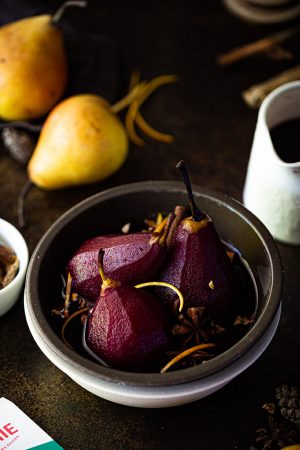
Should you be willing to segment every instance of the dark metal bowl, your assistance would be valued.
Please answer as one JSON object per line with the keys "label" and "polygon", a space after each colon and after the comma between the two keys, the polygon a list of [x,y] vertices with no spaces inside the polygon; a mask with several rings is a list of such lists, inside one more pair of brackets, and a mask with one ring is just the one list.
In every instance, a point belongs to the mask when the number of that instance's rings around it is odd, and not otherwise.
{"label": "dark metal bowl", "polygon": [[263,224],[241,204],[228,196],[213,192],[198,186],[194,186],[194,193],[198,204],[213,220],[221,238],[238,249],[249,264],[256,281],[258,292],[258,315],[256,323],[240,341],[223,353],[204,364],[163,374],[155,373],[131,373],[105,367],[77,353],[66,346],[54,329],[51,318],[51,309],[57,306],[61,288],[61,273],[70,257],[83,241],[94,236],[118,230],[127,222],[135,223],[157,211],[171,212],[177,204],[187,204],[187,197],[185,189],[181,183],[156,181],[129,184],[101,192],[85,200],[68,211],[53,224],[38,244],[31,259],[26,280],[25,301],[31,325],[46,344],[60,360],[90,376],[98,378],[105,382],[134,386],[161,387],[181,384],[203,379],[227,367],[251,349],[259,342],[271,325],[280,306],[283,279],[281,259],[273,238]]}

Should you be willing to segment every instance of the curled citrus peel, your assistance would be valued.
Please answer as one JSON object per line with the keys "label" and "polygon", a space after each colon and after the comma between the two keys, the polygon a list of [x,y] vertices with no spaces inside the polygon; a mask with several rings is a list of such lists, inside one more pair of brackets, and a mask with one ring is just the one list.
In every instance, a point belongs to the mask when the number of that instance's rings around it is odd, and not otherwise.
{"label": "curled citrus peel", "polygon": [[157,215],[156,220],[157,225],[158,225],[164,220],[163,217],[162,213],[160,211]]}
{"label": "curled citrus peel", "polygon": [[151,286],[157,286],[170,288],[172,290],[177,294],[180,302],[179,305],[179,311],[181,312],[183,308],[184,304],[184,299],[182,294],[179,289],[175,286],[169,283],[165,282],[146,282],[136,285],[135,284],[135,288],[141,288]]}
{"label": "curled citrus peel", "polygon": [[127,95],[110,107],[110,111],[114,113],[118,113],[130,105],[134,99],[138,96],[139,93],[146,83],[147,82],[142,82],[132,88]]}
{"label": "curled citrus peel", "polygon": [[164,75],[156,77],[148,82],[142,81],[140,83],[140,77],[138,72],[133,72],[130,82],[130,89],[128,94],[122,99],[110,107],[110,110],[115,113],[121,112],[120,111],[128,106],[128,110],[125,119],[125,125],[128,136],[137,146],[144,146],[144,140],[138,136],[135,130],[135,123],[148,136],[156,140],[167,143],[173,142],[174,138],[172,135],[160,132],[151,127],[145,120],[139,111],[142,105],[151,94],[159,87],[165,84],[173,83],[179,79],[176,75]]}
{"label": "curled citrus peel", "polygon": [[129,84],[129,91],[130,91],[139,83],[141,79],[141,75],[139,71],[138,70],[134,70],[131,74]]}
{"label": "curled citrus peel", "polygon": [[168,221],[168,216],[167,216],[163,219],[159,217],[158,218],[156,222],[157,224],[156,228],[154,229],[154,233],[161,233],[164,229]]}
{"label": "curled citrus peel", "polygon": [[192,347],[184,351],[175,357],[171,360],[161,369],[160,373],[164,373],[171,367],[176,363],[186,357],[200,350],[203,350],[209,348],[213,348],[217,346],[213,343],[203,343],[205,344],[200,344]]}
{"label": "curled citrus peel", "polygon": [[161,131],[156,130],[149,125],[138,111],[135,118],[136,123],[143,132],[150,137],[156,140],[166,143],[171,143],[174,141],[174,137],[172,135],[160,132]]}

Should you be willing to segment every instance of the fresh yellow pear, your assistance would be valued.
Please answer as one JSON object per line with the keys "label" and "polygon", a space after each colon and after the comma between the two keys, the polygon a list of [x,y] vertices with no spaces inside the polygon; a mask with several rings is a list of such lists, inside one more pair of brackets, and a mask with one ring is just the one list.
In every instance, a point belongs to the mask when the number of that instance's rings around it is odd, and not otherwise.
{"label": "fresh yellow pear", "polygon": [[300,450],[300,444],[295,444],[290,446],[284,447],[280,450]]}
{"label": "fresh yellow pear", "polygon": [[39,187],[48,190],[52,190],[98,182],[109,176],[119,169],[126,159],[128,152],[128,140],[125,128],[116,114],[111,111],[109,103],[100,96],[92,94],[81,94],[69,98],[61,102],[51,111],[44,124],[36,147],[28,166],[28,172],[30,180]]}
{"label": "fresh yellow pear", "polygon": [[[62,33],[57,24],[64,10],[71,2],[67,2],[53,17],[49,15],[43,15],[26,18],[0,27],[0,118],[6,120],[28,120],[40,117],[46,114],[63,95],[67,81],[67,62]],[[83,6],[82,2],[72,2],[78,6]]]}

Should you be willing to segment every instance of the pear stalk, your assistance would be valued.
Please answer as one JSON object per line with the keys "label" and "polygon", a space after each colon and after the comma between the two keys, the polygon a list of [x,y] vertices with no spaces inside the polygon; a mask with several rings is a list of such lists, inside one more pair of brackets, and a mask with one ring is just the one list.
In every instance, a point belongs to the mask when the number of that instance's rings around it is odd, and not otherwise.
{"label": "pear stalk", "polygon": [[104,252],[102,249],[99,251],[98,260],[98,267],[99,273],[103,284],[107,279],[104,272],[103,265],[103,260]]}
{"label": "pear stalk", "polygon": [[79,7],[83,8],[87,6],[87,1],[83,0],[69,0],[62,4],[52,17],[51,22],[53,25],[57,26],[66,9],[71,6]]}
{"label": "pear stalk", "polygon": [[102,289],[104,289],[110,286],[118,284],[118,282],[106,277],[104,271],[103,266],[103,262],[104,251],[102,248],[99,252],[98,261],[98,268],[99,272],[102,282]]}
{"label": "pear stalk", "polygon": [[180,171],[182,175],[184,183],[186,187],[188,195],[190,208],[192,213],[192,220],[198,222],[205,218],[205,214],[200,210],[196,204],[193,194],[191,185],[187,169],[183,160],[181,160],[176,166]]}

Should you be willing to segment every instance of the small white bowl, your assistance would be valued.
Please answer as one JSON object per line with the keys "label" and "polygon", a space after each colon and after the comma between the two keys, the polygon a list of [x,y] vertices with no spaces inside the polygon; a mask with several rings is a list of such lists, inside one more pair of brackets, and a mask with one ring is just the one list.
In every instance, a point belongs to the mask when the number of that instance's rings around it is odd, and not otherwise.
{"label": "small white bowl", "polygon": [[264,24],[273,24],[286,22],[294,19],[300,15],[300,5],[299,1],[293,2],[281,0],[230,0],[223,0],[224,3],[228,10],[237,16],[249,22]]}
{"label": "small white bowl", "polygon": [[28,250],[26,242],[20,232],[10,223],[0,218],[0,244],[7,246],[13,250],[19,259],[19,270],[15,278],[4,288],[0,290],[0,317],[10,310],[18,299],[24,282],[28,261]]}

